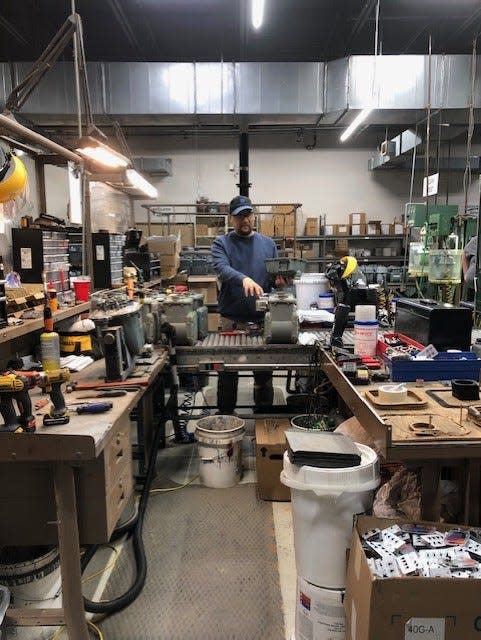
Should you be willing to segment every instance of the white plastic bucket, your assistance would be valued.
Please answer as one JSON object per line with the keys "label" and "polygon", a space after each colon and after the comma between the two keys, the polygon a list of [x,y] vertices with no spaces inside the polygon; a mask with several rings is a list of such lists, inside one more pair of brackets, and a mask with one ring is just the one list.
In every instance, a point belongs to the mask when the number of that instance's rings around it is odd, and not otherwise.
{"label": "white plastic bucket", "polygon": [[376,305],[355,305],[355,321],[372,321],[376,320]]}
{"label": "white plastic bucket", "polygon": [[31,602],[41,601],[51,596],[52,591],[60,579],[60,558],[58,548],[36,547],[19,547],[11,548],[7,547],[2,550],[0,557],[0,583],[8,587],[12,595],[12,601],[15,607],[24,606]]}
{"label": "white plastic bucket", "polygon": [[355,354],[363,356],[371,356],[376,355],[377,346],[378,326],[379,324],[377,320],[372,321],[354,321],[354,350]]}
{"label": "white plastic bucket", "polygon": [[298,575],[297,584],[297,602],[295,616],[295,631],[291,640],[345,640],[345,616],[343,606],[344,590],[340,589],[333,590],[313,585]]}
{"label": "white plastic bucket", "polygon": [[291,488],[291,492],[295,554],[297,571],[306,580],[312,584],[331,589],[341,589],[345,587],[346,569],[346,551],[350,543],[354,515],[364,513],[372,507],[372,492],[379,484],[379,464],[377,455],[370,447],[355,443],[361,454],[361,462],[360,466],[341,468],[319,468],[308,466],[299,466],[291,463],[285,451],[280,481]]}
{"label": "white plastic bucket", "polygon": [[332,292],[331,293],[320,293],[318,299],[318,308],[330,311],[332,311],[334,307],[334,296]]}
{"label": "white plastic bucket", "polygon": [[203,418],[197,421],[195,434],[198,441],[199,467],[200,480],[205,486],[213,488],[225,488],[233,486],[238,483],[242,475],[242,441],[245,429],[245,422],[238,417],[217,415]]}
{"label": "white plastic bucket", "polygon": [[297,308],[303,310],[310,309],[312,304],[317,307],[320,294],[328,291],[329,285],[329,281],[323,273],[304,273],[299,280],[295,280],[295,282]]}

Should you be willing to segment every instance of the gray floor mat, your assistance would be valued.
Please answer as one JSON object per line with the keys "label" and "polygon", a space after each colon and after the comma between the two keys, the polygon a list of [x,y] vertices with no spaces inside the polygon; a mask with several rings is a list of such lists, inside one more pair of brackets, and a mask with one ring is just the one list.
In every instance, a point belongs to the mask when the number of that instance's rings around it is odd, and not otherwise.
{"label": "gray floor mat", "polygon": [[[284,637],[284,628],[272,510],[272,504],[256,500],[255,484],[246,484],[227,489],[211,489],[200,486],[190,486],[178,491],[151,496],[144,526],[144,540],[148,562],[147,582],[141,595],[129,608],[101,622],[100,626],[107,639],[124,640],[278,640]],[[132,581],[132,555],[130,545],[128,551],[124,551],[118,561],[102,599],[119,596]]]}

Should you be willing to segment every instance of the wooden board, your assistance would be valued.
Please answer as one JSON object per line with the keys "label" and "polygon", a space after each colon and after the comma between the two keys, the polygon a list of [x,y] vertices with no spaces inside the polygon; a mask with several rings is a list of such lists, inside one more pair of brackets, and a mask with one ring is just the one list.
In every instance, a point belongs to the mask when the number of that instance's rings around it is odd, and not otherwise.
{"label": "wooden board", "polygon": [[366,398],[377,407],[384,408],[390,408],[394,407],[403,409],[408,408],[414,408],[425,407],[428,403],[427,399],[412,389],[407,390],[407,397],[405,401],[401,402],[386,402],[379,399],[379,390],[375,389],[370,389],[365,392]]}

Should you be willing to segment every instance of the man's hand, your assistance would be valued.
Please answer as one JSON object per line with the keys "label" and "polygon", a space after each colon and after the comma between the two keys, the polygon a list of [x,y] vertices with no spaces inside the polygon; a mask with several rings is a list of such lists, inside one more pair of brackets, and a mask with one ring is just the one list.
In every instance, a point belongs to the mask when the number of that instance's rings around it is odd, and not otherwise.
{"label": "man's hand", "polygon": [[264,294],[264,292],[261,286],[257,284],[254,280],[248,277],[246,277],[242,280],[242,284],[244,291],[245,296],[253,296],[258,297]]}

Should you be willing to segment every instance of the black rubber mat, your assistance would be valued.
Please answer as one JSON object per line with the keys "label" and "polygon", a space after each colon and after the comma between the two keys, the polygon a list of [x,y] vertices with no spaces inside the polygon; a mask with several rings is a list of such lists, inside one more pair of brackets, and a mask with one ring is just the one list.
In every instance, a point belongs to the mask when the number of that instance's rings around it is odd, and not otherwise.
{"label": "black rubber mat", "polygon": [[[271,502],[257,501],[254,484],[246,484],[227,489],[211,489],[199,486],[190,486],[174,492],[151,495],[144,528],[144,539],[148,561],[148,575],[144,591],[131,606],[99,624],[106,640],[279,640],[285,637]],[[130,546],[120,556],[102,599],[109,599],[122,594],[132,578],[132,554]]]}

